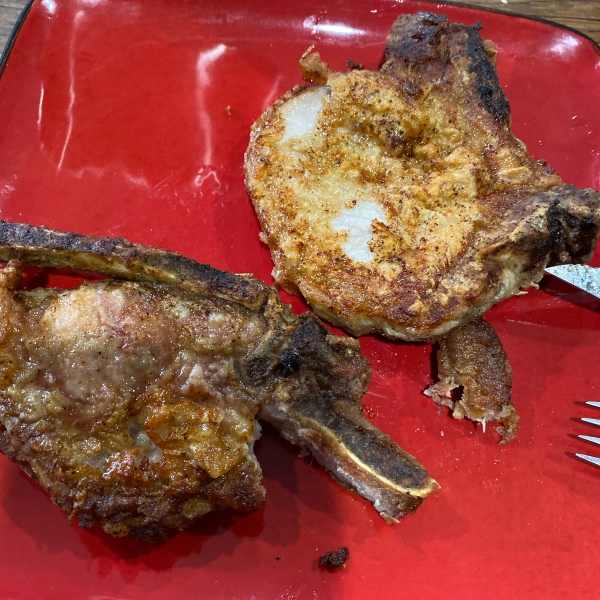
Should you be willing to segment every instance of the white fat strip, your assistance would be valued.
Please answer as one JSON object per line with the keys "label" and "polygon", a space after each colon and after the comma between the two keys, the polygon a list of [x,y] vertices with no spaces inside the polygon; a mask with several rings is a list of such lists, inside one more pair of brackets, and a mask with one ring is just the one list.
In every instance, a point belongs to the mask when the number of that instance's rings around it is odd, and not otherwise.
{"label": "white fat strip", "polygon": [[282,137],[279,143],[283,143],[291,138],[304,136],[309,133],[316,127],[318,119],[322,106],[322,100],[331,90],[326,86],[315,86],[289,100],[281,107],[280,112],[284,118],[285,124],[285,129]]}
{"label": "white fat strip", "polygon": [[338,216],[331,221],[331,227],[337,231],[347,231],[347,238],[343,246],[345,253],[353,260],[357,262],[367,263],[373,260],[374,256],[367,244],[371,241],[373,234],[372,222],[375,220],[385,223],[385,214],[381,205],[371,201],[361,201],[351,208],[343,208]]}

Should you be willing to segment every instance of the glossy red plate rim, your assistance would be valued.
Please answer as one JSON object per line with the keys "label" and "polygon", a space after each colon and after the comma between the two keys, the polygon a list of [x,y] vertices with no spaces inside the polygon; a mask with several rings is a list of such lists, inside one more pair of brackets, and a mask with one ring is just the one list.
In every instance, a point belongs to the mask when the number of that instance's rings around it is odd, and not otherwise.
{"label": "glossy red plate rim", "polygon": [[[566,30],[587,40],[594,48],[599,55],[600,53],[600,45],[592,38],[587,34],[575,28],[539,16],[527,15],[517,12],[509,12],[491,7],[484,7],[468,4],[459,3],[450,1],[446,1],[442,3],[431,2],[433,11],[433,6],[440,8],[446,5],[462,8],[488,12],[540,22],[557,28]],[[19,32],[35,0],[29,0],[19,15],[8,38],[0,58],[0,77],[1,77]]]}

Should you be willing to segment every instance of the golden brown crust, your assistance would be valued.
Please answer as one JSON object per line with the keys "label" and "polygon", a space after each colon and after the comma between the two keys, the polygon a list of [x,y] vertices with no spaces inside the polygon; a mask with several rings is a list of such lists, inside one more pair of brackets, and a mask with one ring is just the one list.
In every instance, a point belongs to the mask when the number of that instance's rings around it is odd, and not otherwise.
{"label": "golden brown crust", "polygon": [[[506,443],[517,435],[519,418],[511,401],[512,371],[505,351],[499,338],[493,328],[481,317],[466,325],[453,330],[446,338],[440,341],[437,356],[439,382],[429,387],[426,394],[431,396],[436,403],[452,408],[454,418],[461,419],[465,417],[482,423],[499,422],[498,432],[502,435],[501,443]],[[452,390],[463,387],[459,400],[452,400]]]}
{"label": "golden brown crust", "polygon": [[[273,257],[275,281],[289,292],[303,295],[320,316],[358,335],[374,332],[409,340],[434,340],[477,317],[494,304],[539,281],[548,262],[585,262],[592,254],[600,227],[600,197],[596,191],[564,186],[559,176],[542,161],[535,161],[509,130],[509,107],[494,70],[494,46],[483,42],[475,29],[452,23],[442,16],[421,13],[399,17],[388,38],[387,60],[380,71],[356,70],[342,73],[330,71],[318,56],[303,58],[303,71],[310,80],[327,78],[321,86],[297,86],[267,110],[254,124],[246,157],[246,184]],[[351,243],[351,227],[337,224],[339,218],[367,205],[379,207],[376,216],[368,217],[370,258],[354,258],[347,248]],[[286,130],[291,114],[317,92],[323,99],[316,126],[302,135],[290,136]]]}

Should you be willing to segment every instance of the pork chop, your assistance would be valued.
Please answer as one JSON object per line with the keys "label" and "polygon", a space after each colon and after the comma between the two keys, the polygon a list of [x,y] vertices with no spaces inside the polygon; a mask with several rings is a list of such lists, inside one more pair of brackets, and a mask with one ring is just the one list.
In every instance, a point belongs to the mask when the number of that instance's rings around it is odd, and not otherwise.
{"label": "pork chop", "polygon": [[[158,540],[218,507],[252,511],[263,505],[265,494],[253,446],[260,432],[257,416],[274,424],[287,439],[305,448],[345,486],[372,502],[385,520],[393,523],[414,510],[437,485],[422,466],[363,417],[360,403],[370,377],[370,368],[355,339],[331,335],[314,314],[292,315],[275,291],[250,275],[233,275],[168,252],[119,240],[61,233],[43,228],[0,222],[0,261],[10,261],[0,273],[0,450],[42,485],[55,503],[86,527],[97,523],[112,535]],[[110,277],[69,290],[45,289],[21,290],[19,281],[23,264],[72,268],[106,274]]]}
{"label": "pork chop", "polygon": [[481,39],[476,28],[449,22],[445,16],[427,13],[400,16],[393,25],[386,44],[386,60],[380,70],[331,71],[315,52],[301,58],[303,77],[313,85],[294,87],[264,113],[253,125],[245,162],[246,185],[275,265],[273,273],[276,282],[291,293],[302,295],[320,316],[358,336],[373,332],[407,340],[435,340],[479,316],[492,305],[540,281],[545,265],[587,261],[593,253],[600,227],[600,197],[597,191],[566,185],[545,161],[533,159],[510,130],[509,105],[495,74],[495,45]]}

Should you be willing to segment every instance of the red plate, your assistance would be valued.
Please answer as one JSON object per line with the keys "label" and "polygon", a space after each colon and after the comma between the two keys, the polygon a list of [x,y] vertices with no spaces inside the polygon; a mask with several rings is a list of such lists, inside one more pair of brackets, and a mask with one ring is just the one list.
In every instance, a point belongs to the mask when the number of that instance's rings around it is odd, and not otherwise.
{"label": "red plate", "polygon": [[[518,440],[499,448],[495,432],[452,419],[421,393],[431,380],[431,347],[364,338],[361,344],[375,371],[366,401],[372,420],[423,462],[443,488],[400,524],[387,526],[367,502],[337,486],[329,476],[268,428],[256,447],[268,493],[265,509],[250,516],[226,512],[212,515],[160,546],[106,536],[101,530],[69,526],[65,515],[14,465],[0,456],[0,598],[110,599],[207,598],[496,598],[597,598],[598,532],[600,528],[600,470],[574,459],[572,452],[594,452],[573,434],[595,432],[574,418],[592,414],[580,401],[600,398],[600,304],[564,284],[547,280],[539,291],[507,301],[489,312],[489,319],[500,334],[514,369],[514,401],[523,419]],[[372,0],[366,4],[329,0],[294,1],[36,0],[22,27],[0,81],[0,217],[97,235],[123,236],[140,243],[162,246],[230,271],[250,272],[271,283],[269,251],[258,240],[259,227],[243,185],[242,161],[251,123],[276,98],[300,80],[297,59],[313,43],[333,68],[342,68],[347,57],[375,68],[382,57],[385,35],[398,13],[435,9],[462,23],[484,22],[483,35],[497,43],[499,76],[512,104],[514,130],[536,157],[545,157],[569,183],[600,188],[600,53],[586,38],[549,24],[477,10],[407,1]],[[332,574],[319,570],[317,556],[346,544],[351,554],[346,570]]]}

